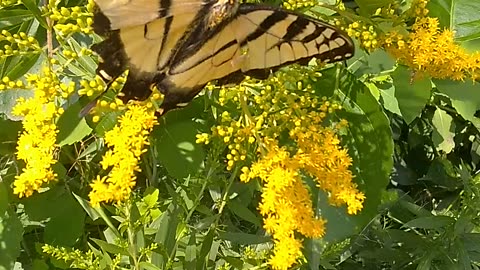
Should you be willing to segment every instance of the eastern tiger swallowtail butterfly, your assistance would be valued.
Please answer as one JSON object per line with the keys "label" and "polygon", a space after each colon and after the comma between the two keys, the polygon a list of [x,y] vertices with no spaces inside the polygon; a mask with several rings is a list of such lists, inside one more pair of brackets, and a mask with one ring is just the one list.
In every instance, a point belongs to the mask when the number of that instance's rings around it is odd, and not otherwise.
{"label": "eastern tiger swallowtail butterfly", "polygon": [[160,109],[160,115],[174,108],[185,106],[208,82],[216,80],[221,84],[238,82],[246,75],[258,78],[266,78],[272,70],[296,62],[305,63],[314,57],[325,62],[341,61],[353,56],[354,46],[350,38],[344,33],[324,22],[278,8],[253,4],[241,4],[236,0],[95,0],[97,6],[94,16],[94,31],[106,39],[91,48],[101,57],[97,72],[106,82],[110,82],[129,68],[127,79],[122,91],[124,102],[131,99],[144,100],[149,96],[155,85],[165,96]]}

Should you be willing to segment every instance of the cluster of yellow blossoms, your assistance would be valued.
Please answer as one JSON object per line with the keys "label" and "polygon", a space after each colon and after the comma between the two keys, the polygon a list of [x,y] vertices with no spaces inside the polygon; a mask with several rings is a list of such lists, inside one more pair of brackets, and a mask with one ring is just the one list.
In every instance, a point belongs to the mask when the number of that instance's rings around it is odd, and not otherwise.
{"label": "cluster of yellow blossoms", "polygon": [[21,2],[18,0],[0,0],[0,7],[4,8],[5,7],[9,7],[13,5],[19,4]]}
{"label": "cluster of yellow blossoms", "polygon": [[92,190],[89,195],[90,201],[93,206],[98,206],[100,202],[120,202],[129,198],[135,183],[136,178],[135,173],[141,171],[138,165],[141,155],[146,151],[145,146],[148,145],[148,136],[157,122],[153,109],[149,109],[145,106],[131,105],[128,109],[125,114],[121,116],[116,126],[105,134],[105,142],[111,149],[104,154],[101,164],[103,169],[109,171],[108,176],[97,176],[97,179],[91,184]]}
{"label": "cluster of yellow blossoms", "polygon": [[58,9],[56,1],[50,1],[45,12],[50,14],[49,19],[55,23],[54,27],[57,31],[58,35],[63,36],[67,36],[76,33],[92,34],[93,32],[92,26],[93,22],[92,13],[94,9],[95,4],[93,0],[89,0],[85,7],[81,6],[75,6],[70,8],[62,7]]}
{"label": "cluster of yellow blossoms", "polygon": [[282,2],[283,7],[286,9],[294,10],[304,8],[313,7],[317,3],[316,1],[308,0],[287,0]]}
{"label": "cluster of yellow blossoms", "polygon": [[[52,169],[52,165],[56,163],[55,155],[56,149],[56,140],[57,128],[55,123],[57,118],[63,113],[63,109],[56,106],[55,101],[56,97],[72,93],[74,88],[73,83],[68,86],[62,83],[54,72],[48,68],[44,68],[42,75],[30,75],[26,77],[27,83],[26,89],[34,89],[33,97],[27,99],[21,98],[17,101],[17,105],[13,108],[13,113],[24,118],[22,122],[24,130],[18,141],[17,152],[17,157],[25,162],[26,165],[21,174],[17,176],[14,185],[14,193],[21,197],[28,197],[47,183],[56,179],[56,175]],[[7,82],[9,78],[5,78],[1,81]]]}
{"label": "cluster of yellow blossoms", "polygon": [[[356,38],[360,42],[361,46],[367,50],[372,51],[378,48],[379,45],[377,37],[378,35],[373,26],[372,25],[368,25],[364,23],[359,21],[354,22],[349,24],[345,30],[349,36]],[[341,25],[340,21],[336,20],[336,26]]]}
{"label": "cluster of yellow blossoms", "polygon": [[439,27],[438,18],[425,17],[418,18],[412,28],[412,31],[406,36],[396,33],[391,33],[384,39],[385,49],[402,62],[415,70],[424,72],[435,78],[443,79],[448,78],[456,80],[463,80],[469,77],[474,80],[480,78],[480,53],[468,53],[460,46],[454,42],[454,35],[452,31],[446,29],[442,31]]}
{"label": "cluster of yellow blossoms", "polygon": [[[352,162],[346,150],[341,148],[336,132],[347,125],[345,121],[338,122],[333,128],[324,126],[325,118],[340,107],[324,98],[319,98],[312,85],[302,83],[315,81],[319,74],[307,68],[297,67],[286,72],[277,72],[276,76],[261,84],[253,80],[246,80],[240,86],[229,88],[221,88],[219,101],[222,105],[237,106],[241,114],[221,113],[220,125],[213,127],[211,134],[199,134],[196,141],[200,143],[208,143],[215,141],[225,144],[229,150],[226,159],[228,170],[241,164],[246,164],[256,159],[254,155],[258,149],[262,156],[249,167],[243,167],[240,179],[245,182],[257,177],[263,182],[262,199],[259,208],[264,218],[264,229],[273,236],[275,242],[274,253],[269,262],[274,269],[287,269],[297,262],[301,255],[302,242],[297,233],[307,237],[321,237],[324,233],[324,220],[316,217],[307,187],[303,180],[304,176],[317,179],[317,185],[327,193],[333,206],[346,204],[350,214],[354,214],[361,210],[364,196],[352,181],[353,176],[349,168]],[[281,140],[286,146],[279,146]]]}
{"label": "cluster of yellow blossoms", "polygon": [[[264,217],[264,227],[268,233],[272,235],[275,244],[274,253],[269,262],[274,269],[286,269],[292,266],[302,254],[301,250],[302,246],[301,240],[296,238],[296,232],[311,238],[317,238],[323,236],[325,231],[324,220],[316,217],[312,205],[311,196],[306,186],[302,180],[302,171],[317,179],[317,185],[330,194],[330,202],[336,205],[347,202],[349,214],[354,214],[362,208],[364,195],[357,190],[355,185],[352,181],[352,175],[349,169],[352,161],[345,151],[340,149],[339,141],[330,129],[322,127],[318,130],[306,136],[309,132],[300,135],[302,141],[298,142],[299,148],[296,154],[292,155],[283,147],[279,147],[273,139],[268,142],[268,154],[253,164],[251,168],[243,167],[242,181],[248,181],[254,177],[259,177],[263,181],[262,199],[259,208],[261,213]],[[317,141],[314,137],[322,140]]]}
{"label": "cluster of yellow blossoms", "polygon": [[12,34],[6,30],[2,30],[0,33],[0,42],[5,41],[7,42],[0,51],[0,59],[11,56],[24,55],[34,53],[40,53],[42,50],[38,43],[36,39],[27,35],[27,34],[23,32],[19,32],[18,34]]}

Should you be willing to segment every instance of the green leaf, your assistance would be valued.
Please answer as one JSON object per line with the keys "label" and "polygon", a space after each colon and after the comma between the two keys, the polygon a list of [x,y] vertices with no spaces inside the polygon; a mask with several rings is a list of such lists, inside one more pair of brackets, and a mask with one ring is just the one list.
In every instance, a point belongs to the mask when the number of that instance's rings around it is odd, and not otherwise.
{"label": "green leaf", "polygon": [[417,270],[430,270],[431,268],[432,261],[435,256],[435,253],[432,251],[428,251],[427,254],[422,257],[416,269]]}
{"label": "green leaf", "polygon": [[[355,176],[354,180],[366,197],[362,211],[356,215],[348,215],[344,207],[334,207],[329,205],[327,196],[317,188],[313,188],[313,200],[316,205],[316,212],[321,214],[328,221],[326,225],[327,234],[324,238],[328,241],[337,241],[355,233],[368,223],[378,213],[377,209],[381,202],[382,194],[390,180],[390,175],[393,165],[393,140],[389,122],[382,108],[364,84],[342,67],[340,71],[335,68],[322,71],[322,77],[311,85],[316,89],[338,89],[336,94],[342,102],[343,110],[336,111],[337,118],[347,119],[349,124],[346,135],[341,138],[342,143],[348,151],[353,160],[353,165],[350,169]],[[324,95],[326,93],[318,93]]]}
{"label": "green leaf", "polygon": [[423,217],[412,220],[404,224],[403,227],[419,228],[426,229],[435,229],[444,228],[451,225],[455,222],[455,219],[451,217],[445,216],[434,216],[430,217]]}
{"label": "green leaf", "polygon": [[428,0],[427,8],[429,11],[428,15],[432,17],[435,17],[439,19],[441,29],[442,28],[450,28],[452,25],[452,14],[451,14],[455,0],[430,0],[429,2]]}
{"label": "green leaf", "polygon": [[221,239],[233,242],[233,243],[241,245],[255,245],[265,243],[271,241],[271,238],[267,236],[250,234],[244,233],[224,232],[220,232],[218,236]]}
{"label": "green leaf", "polygon": [[474,141],[473,143],[472,141],[472,146],[470,151],[471,153],[472,158],[472,162],[476,164],[479,162],[480,162],[480,142],[476,141]]}
{"label": "green leaf", "polygon": [[439,156],[433,160],[430,165],[426,174],[419,180],[425,181],[429,181],[440,187],[446,188],[452,191],[465,187],[463,183],[456,173],[456,169],[450,160],[443,156]]}
{"label": "green leaf", "polygon": [[85,213],[71,194],[62,186],[54,186],[49,191],[24,199],[25,211],[28,215],[30,220],[46,222],[44,237],[45,243],[68,246],[73,245],[80,237],[83,233],[85,217]]}
{"label": "green leaf", "polygon": [[[206,264],[207,255],[210,253],[210,257],[216,258],[216,254],[212,254],[211,252],[213,247],[213,241],[215,234],[215,229],[211,227],[206,235],[203,240],[201,246],[200,252],[197,261],[196,269],[207,269],[206,265],[208,264],[208,260]],[[212,252],[215,253],[215,251]]]}
{"label": "green leaf", "polygon": [[99,136],[104,137],[106,132],[110,131],[117,124],[118,118],[124,113],[119,111],[114,111],[116,112],[109,112],[105,114],[101,115],[100,119],[98,123],[91,123],[90,126],[94,126],[95,133]]}
{"label": "green leaf", "polygon": [[45,60],[45,58],[44,57],[40,57],[40,54],[30,53],[32,54],[28,54],[20,56],[13,56],[9,66],[6,70],[5,76],[10,77],[8,78],[15,79],[21,77],[35,65],[37,65],[41,63],[43,64]]}
{"label": "green leaf", "polygon": [[237,200],[230,200],[227,205],[228,209],[238,216],[244,220],[249,222],[257,226],[257,227],[261,227],[262,223],[261,218],[260,218],[254,213],[244,205],[242,204]]}
{"label": "green leaf", "polygon": [[[11,155],[16,152],[16,149],[18,137],[22,128],[22,123],[18,121],[13,121],[6,119],[0,119],[0,134],[0,156],[6,156]],[[2,100],[3,96],[2,93],[7,91],[0,91],[0,108],[2,108]]]}
{"label": "green leaf", "polygon": [[469,251],[474,252],[480,253],[480,233],[466,233],[461,235],[461,239],[463,242],[464,247]]}
{"label": "green leaf", "polygon": [[144,194],[143,200],[147,206],[147,207],[152,208],[153,208],[156,206],[159,199],[159,190],[157,189],[153,189],[155,190],[151,191],[145,195]]}
{"label": "green leaf", "polygon": [[79,114],[81,109],[81,105],[77,102],[68,107],[65,111],[60,117],[57,122],[59,132],[57,136],[57,141],[59,146],[68,145],[81,141],[81,140],[92,132],[92,129],[88,125],[84,118],[80,118]]}
{"label": "green leaf", "polygon": [[443,151],[448,154],[452,151],[455,145],[454,140],[455,133],[454,132],[455,128],[455,124],[452,120],[452,117],[444,111],[437,108],[433,116],[432,123],[435,128],[432,135],[432,139],[437,149]]}
{"label": "green leaf", "polygon": [[462,241],[459,239],[455,239],[455,242],[453,247],[458,253],[458,259],[456,263],[457,268],[455,269],[472,269],[471,264],[473,260],[469,257],[468,251],[465,248]]}
{"label": "green leaf", "polygon": [[160,125],[154,132],[156,140],[155,141],[158,158],[166,168],[170,175],[178,179],[182,179],[190,175],[196,174],[205,157],[204,151],[201,145],[195,143],[197,131],[196,124],[191,120],[184,120],[184,121]]}
{"label": "green leaf", "polygon": [[419,79],[413,79],[414,74],[406,66],[398,66],[392,74],[393,83],[395,87],[395,95],[397,99],[400,110],[405,121],[409,124],[417,117],[420,115],[431,95],[431,80],[427,77]]}
{"label": "green leaf", "polygon": [[360,8],[361,14],[368,15],[374,14],[377,9],[383,7],[390,5],[388,4],[392,4],[395,2],[392,0],[357,0],[355,1]]}
{"label": "green leaf", "polygon": [[399,107],[397,99],[395,95],[395,87],[390,83],[378,83],[377,86],[380,92],[385,109],[389,110],[389,111],[401,116],[402,114]]}
{"label": "green leaf", "polygon": [[117,245],[105,242],[105,241],[98,239],[96,239],[92,238],[91,240],[100,247],[103,251],[113,254],[119,254],[123,255],[128,256],[129,254],[125,249]]}
{"label": "green leaf", "polygon": [[175,203],[171,203],[168,208],[161,216],[159,220],[159,228],[155,236],[155,242],[164,247],[164,256],[157,254],[152,255],[152,261],[155,265],[160,266],[164,269],[170,255],[174,251],[175,247],[177,227],[178,227],[180,221],[182,210]]}
{"label": "green leaf", "polygon": [[371,53],[367,53],[363,50],[357,50],[354,57],[358,59],[353,62],[351,67],[349,67],[350,70],[354,70],[354,74],[358,77],[367,74],[370,76],[373,74],[378,74],[385,71],[393,69],[395,63],[395,59],[389,54],[383,50],[376,50]]}
{"label": "green leaf", "polygon": [[433,80],[439,92],[446,94],[451,100],[453,106],[458,113],[465,119],[471,122],[480,130],[480,119],[475,116],[476,112],[480,107],[480,96],[478,93],[478,83],[471,82],[470,80],[463,82],[454,81],[450,80]]}
{"label": "green leaf", "polygon": [[196,232],[192,231],[190,236],[189,241],[185,249],[185,269],[193,269],[191,270],[197,269],[196,266],[196,261],[197,257],[196,250],[197,252],[196,241],[195,233]]}
{"label": "green leaf", "polygon": [[0,270],[9,270],[14,268],[14,265],[20,252],[20,245],[22,238],[23,232],[23,228],[22,224],[17,216],[14,212],[10,210],[0,214]]}
{"label": "green leaf", "polygon": [[149,262],[148,262],[143,261],[139,263],[140,269],[143,270],[143,269],[146,270],[160,270],[162,269]]}
{"label": "green leaf", "polygon": [[[78,43],[77,40],[73,39],[69,39],[69,43],[72,48],[74,52],[76,52],[79,56],[80,57],[76,58],[76,62],[82,67],[86,75],[87,74],[95,74],[96,69],[98,65],[93,59],[92,56],[88,55],[84,55],[80,53],[81,51],[85,46]],[[79,74],[76,73],[76,75],[84,75],[83,73]]]}
{"label": "green leaf", "polygon": [[79,196],[74,193],[72,193],[75,198],[78,202],[83,208],[85,212],[89,215],[90,218],[94,221],[101,217],[101,216],[95,209],[91,207],[89,202],[83,198]]}
{"label": "green leaf", "polygon": [[365,84],[371,93],[377,101],[380,99],[380,91],[376,85],[372,83],[366,82]]}
{"label": "green leaf", "polygon": [[43,16],[41,10],[40,12],[39,6],[36,0],[22,0],[23,5],[33,14],[42,27],[46,29],[48,28],[45,17]]}
{"label": "green leaf", "polygon": [[431,217],[433,216],[431,212],[421,206],[405,200],[400,200],[399,203],[401,206],[416,216],[427,217]]}
{"label": "green leaf", "polygon": [[477,12],[480,8],[480,2],[476,1],[462,0],[430,0],[427,6],[429,10],[429,16],[431,16],[439,18],[441,24],[441,28],[448,28],[455,33],[455,39],[463,44],[463,46],[472,51],[479,51],[480,37],[480,14]]}
{"label": "green leaf", "polygon": [[26,21],[31,20],[34,18],[31,12],[27,10],[19,9],[15,9],[11,10],[0,10],[0,29],[6,28],[6,27],[18,24]]}
{"label": "green leaf", "polygon": [[0,181],[0,216],[5,214],[6,210],[7,212],[8,202],[9,204],[8,196],[8,192],[6,186],[6,182],[4,181]]}
{"label": "green leaf", "polygon": [[[140,227],[135,230],[135,244],[129,246],[128,250],[130,254],[130,256],[132,256],[139,253],[141,249],[145,248],[145,242],[143,230],[143,227]],[[135,202],[130,205],[129,222],[129,227],[134,228],[135,226],[136,221],[140,219],[141,217],[140,212]]]}

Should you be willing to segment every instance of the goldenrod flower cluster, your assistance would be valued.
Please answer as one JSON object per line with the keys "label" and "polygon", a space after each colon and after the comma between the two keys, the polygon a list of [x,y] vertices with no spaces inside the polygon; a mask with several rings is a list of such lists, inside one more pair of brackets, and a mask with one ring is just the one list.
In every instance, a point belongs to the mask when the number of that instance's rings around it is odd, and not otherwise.
{"label": "goldenrod flower cluster", "polygon": [[399,10],[400,7],[398,2],[394,2],[394,3],[389,4],[386,6],[379,8],[375,11],[374,16],[379,16],[383,18],[389,18],[393,20],[394,20],[399,17],[397,10]]}
{"label": "goldenrod flower cluster", "polygon": [[18,0],[0,0],[0,8],[4,8],[19,4],[21,2]]}
{"label": "goldenrod flower cluster", "polygon": [[148,137],[150,132],[157,123],[154,110],[148,109],[145,106],[131,105],[123,116],[119,120],[118,124],[111,130],[105,134],[105,144],[111,148],[105,154],[101,163],[103,170],[109,170],[108,176],[97,176],[97,179],[91,184],[92,190],[89,195],[91,204],[96,207],[102,202],[120,202],[128,199],[135,184],[136,177],[134,173],[140,171],[139,160],[142,154],[147,151],[145,147],[148,143]]}
{"label": "goldenrod flower cluster", "polygon": [[362,47],[370,51],[372,51],[380,46],[377,38],[378,34],[377,33],[372,25],[368,25],[360,21],[356,21],[349,24],[345,30],[349,36],[357,39]]}
{"label": "goldenrod flower cluster", "polygon": [[[114,98],[109,101],[102,98],[99,98],[92,111],[93,116],[92,121],[97,123],[100,119],[99,115],[103,112],[121,111],[125,109],[125,105],[123,101],[118,98]],[[102,95],[105,90],[105,84],[102,78],[97,75],[94,79],[90,80],[81,80],[80,83],[81,87],[78,91],[79,96],[83,96],[85,95],[89,97]],[[125,82],[126,78],[125,76],[119,76],[109,85],[109,89],[119,92],[123,86]],[[148,102],[149,100],[142,102],[137,102],[137,104],[142,104],[148,107],[152,107],[152,104]],[[152,96],[153,99],[158,99],[158,94],[154,93]]]}
{"label": "goldenrod flower cluster", "polygon": [[429,11],[426,7],[429,1],[430,0],[414,0],[411,4],[410,8],[404,13],[404,16],[408,18],[419,18],[427,16],[427,15]]}
{"label": "goldenrod flower cluster", "polygon": [[[42,246],[42,252],[58,260],[65,261],[63,262],[69,263],[70,267],[78,269],[87,269],[91,270],[100,269],[100,258],[96,257],[91,249],[86,252],[76,249],[72,249],[70,250],[64,247],[57,248],[50,245],[46,244]],[[114,258],[112,261],[114,265],[111,266],[119,264],[114,262],[118,261]]]}
{"label": "goldenrod flower cluster", "polygon": [[[85,95],[89,97],[102,93],[105,89],[104,83],[101,77],[97,75],[94,80],[81,80],[80,83],[81,88],[77,91],[79,96],[83,96]],[[113,82],[114,85],[117,82]]]}
{"label": "goldenrod flower cluster", "polygon": [[[63,109],[56,106],[55,102],[55,98],[66,93],[73,93],[74,89],[74,85],[67,86],[61,82],[54,72],[48,68],[44,68],[42,76],[36,75],[31,75],[27,76],[28,88],[34,89],[33,97],[28,99],[20,98],[13,110],[14,114],[25,117],[22,122],[24,130],[18,141],[17,152],[17,157],[26,163],[25,167],[14,182],[14,194],[18,194],[19,197],[28,197],[38,190],[45,184],[56,179],[56,175],[53,171],[51,167],[55,162],[56,140],[57,128],[55,124],[57,117],[63,113]],[[2,81],[6,82],[5,77]]]}
{"label": "goldenrod flower cluster", "polygon": [[315,217],[309,192],[302,180],[302,173],[313,177],[317,182],[318,187],[329,193],[330,204],[337,205],[347,204],[348,214],[355,214],[361,209],[365,196],[357,190],[357,186],[352,181],[352,174],[349,168],[351,164],[351,159],[346,151],[340,147],[339,140],[331,128],[322,127],[318,124],[324,118],[320,115],[316,115],[318,122],[308,117],[292,117],[297,127],[290,131],[290,136],[296,143],[297,148],[295,154],[290,154],[286,147],[278,147],[276,140],[266,139],[268,153],[261,159],[253,164],[250,168],[246,167],[242,168],[242,181],[248,181],[256,176],[263,181],[262,199],[259,209],[264,218],[264,229],[273,236],[275,244],[274,253],[269,262],[274,269],[286,269],[292,266],[301,255],[302,241],[295,237],[296,233],[312,238],[323,237],[325,220]]}
{"label": "goldenrod flower cluster", "polygon": [[63,7],[57,8],[58,1],[50,1],[48,7],[49,17],[51,21],[55,22],[54,28],[60,36],[67,36],[76,33],[92,34],[93,32],[92,26],[93,22],[92,13],[95,5],[93,0],[89,0],[86,6],[76,6],[69,8]]}
{"label": "goldenrod flower cluster", "polygon": [[294,10],[303,8],[307,8],[315,6],[317,3],[316,1],[312,0],[287,0],[282,2],[283,7],[286,9]]}
{"label": "goldenrod flower cluster", "polygon": [[25,32],[21,32],[12,35],[9,31],[3,29],[0,33],[0,42],[5,41],[9,44],[4,45],[2,49],[0,49],[0,59],[11,56],[22,55],[34,53],[39,53],[42,51],[37,40],[35,38],[28,36]]}
{"label": "goldenrod flower cluster", "polygon": [[14,89],[23,89],[25,88],[25,84],[20,80],[13,81],[12,79],[11,81],[9,77],[5,77],[0,80],[0,92],[1,90]]}
{"label": "goldenrod flower cluster", "polygon": [[438,19],[429,17],[423,17],[417,19],[412,28],[412,31],[406,36],[396,33],[391,33],[384,38],[384,48],[403,63],[416,70],[424,72],[435,78],[449,78],[455,80],[463,80],[469,76],[473,81],[480,77],[480,53],[468,53],[460,46],[454,42],[454,36],[453,32],[447,29],[440,31]]}
{"label": "goldenrod flower cluster", "polygon": [[67,59],[72,60],[74,60],[81,56],[90,55],[93,53],[91,49],[85,48],[82,47],[78,53],[74,51],[68,50],[70,49],[65,49],[62,51],[62,55]]}
{"label": "goldenrod flower cluster", "polygon": [[[323,126],[327,115],[340,107],[324,98],[319,98],[311,85],[303,82],[315,81],[319,74],[308,68],[297,67],[286,72],[279,72],[261,85],[253,80],[246,80],[237,87],[221,89],[219,103],[228,106],[235,104],[244,112],[240,115],[224,111],[219,118],[220,124],[212,128],[212,134],[205,133],[197,135],[197,143],[210,143],[214,141],[225,144],[229,150],[226,156],[227,170],[242,164],[247,164],[256,158],[252,155],[258,150],[262,156],[250,167],[243,167],[240,179],[245,182],[258,177],[263,181],[262,199],[259,207],[264,219],[264,227],[273,237],[275,244],[274,253],[269,262],[274,269],[286,269],[292,266],[301,256],[302,243],[297,234],[309,237],[321,237],[324,233],[324,220],[315,217],[309,193],[301,178],[308,176],[316,179],[317,185],[329,194],[330,202],[335,205],[346,204],[350,214],[354,214],[361,210],[364,196],[352,181],[351,160],[346,150],[342,149],[335,132],[347,124],[342,120],[332,128]],[[279,145],[281,140],[285,146]]]}
{"label": "goldenrod flower cluster", "polygon": [[320,218],[315,218],[315,214],[312,208],[312,204],[309,193],[305,185],[302,181],[300,171],[301,165],[295,158],[291,158],[289,152],[284,148],[279,148],[275,141],[272,140],[268,142],[268,154],[254,164],[251,168],[245,167],[242,170],[245,176],[243,177],[244,181],[248,181],[254,177],[258,177],[263,181],[262,199],[259,208],[261,213],[264,217],[264,227],[267,233],[271,234],[274,240],[274,255],[268,260],[273,269],[287,269],[293,265],[302,255],[301,249],[302,245],[301,240],[294,235],[300,233],[305,236],[310,237],[320,237],[324,235],[325,226],[324,228],[325,221]]}

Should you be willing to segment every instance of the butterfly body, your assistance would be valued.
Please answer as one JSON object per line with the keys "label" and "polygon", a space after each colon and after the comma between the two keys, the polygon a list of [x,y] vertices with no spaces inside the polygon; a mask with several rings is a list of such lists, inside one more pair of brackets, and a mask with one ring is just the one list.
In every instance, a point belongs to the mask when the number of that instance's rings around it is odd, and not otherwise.
{"label": "butterfly body", "polygon": [[[315,57],[327,63],[347,59],[353,55],[353,43],[344,33],[323,22],[278,8],[251,4],[239,4],[237,0],[116,0],[95,0],[98,6],[94,19],[94,30],[107,38],[93,47],[101,59],[97,72],[105,81],[110,81],[129,69],[129,75],[122,91],[124,100],[144,100],[149,96],[153,87],[157,87],[165,96],[161,109],[163,113],[186,104],[210,81],[217,80],[222,84],[236,82],[246,75],[264,79],[271,71],[295,62],[306,62]],[[144,12],[146,16],[140,16],[139,12]]]}

